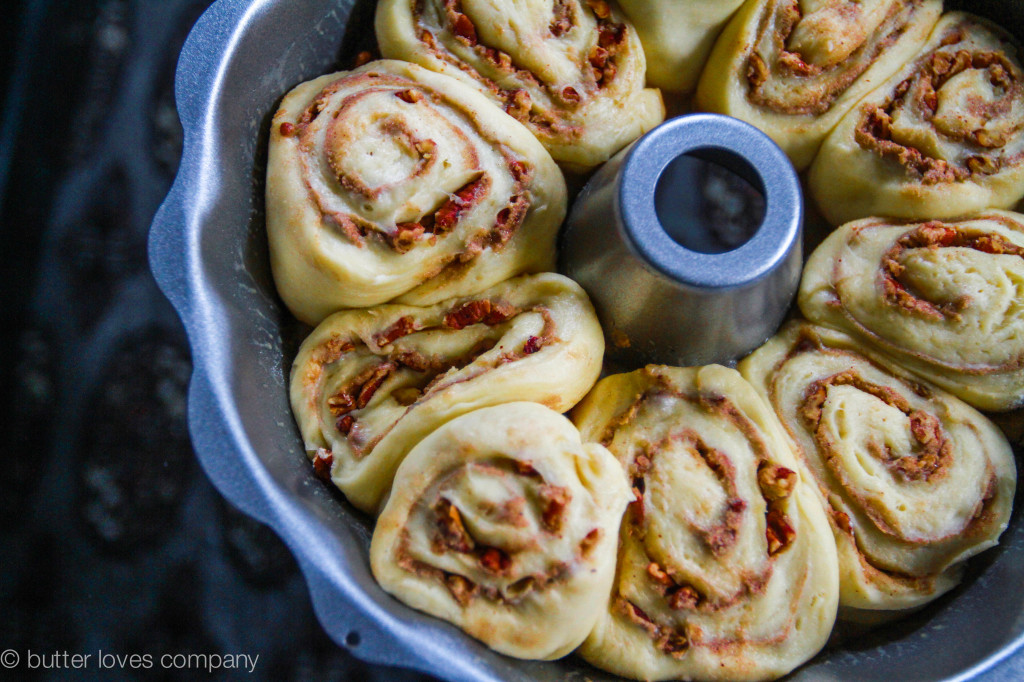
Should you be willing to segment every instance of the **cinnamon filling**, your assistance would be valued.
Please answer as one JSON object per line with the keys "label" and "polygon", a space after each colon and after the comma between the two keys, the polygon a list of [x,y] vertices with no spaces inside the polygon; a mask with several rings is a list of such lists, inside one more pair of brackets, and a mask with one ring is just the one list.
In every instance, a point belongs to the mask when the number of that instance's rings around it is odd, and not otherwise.
{"label": "cinnamon filling", "polygon": [[[424,0],[413,0],[413,14],[418,37],[424,48],[433,56],[452,65],[477,81],[501,103],[509,115],[543,132],[545,136],[574,139],[582,134],[581,127],[570,122],[572,112],[582,106],[601,89],[610,86],[619,70],[618,62],[623,55],[628,38],[625,25],[614,21],[609,3],[604,0],[587,0],[586,4],[597,22],[597,35],[581,66],[582,90],[574,84],[547,83],[531,71],[516,64],[512,56],[501,50],[481,43],[478,30],[462,8],[459,0],[443,0],[442,25],[433,25],[424,18]],[[579,26],[576,13],[581,8],[572,0],[556,0],[553,4],[551,20],[547,28],[551,37],[556,40],[566,36]],[[453,40],[471,49],[483,63],[478,67],[463,61],[442,44],[446,32],[450,32]],[[509,77],[518,83],[514,86],[508,86]]]}
{"label": "cinnamon filling", "polygon": [[[486,575],[507,583],[504,588],[497,585],[484,584],[462,575],[443,570],[411,556],[409,532],[404,529],[396,553],[398,565],[413,574],[443,582],[456,601],[464,607],[477,597],[501,604],[515,604],[531,592],[542,590],[570,578],[572,564],[562,561],[552,560],[545,571],[531,573],[510,581],[516,574],[518,552],[485,543],[473,536],[463,519],[458,507],[441,493],[466,470],[460,467],[441,478],[424,497],[437,496],[432,504],[421,502],[414,506],[415,513],[426,513],[434,532],[430,550],[437,555],[453,552],[468,557]],[[571,495],[567,488],[545,482],[529,461],[499,460],[492,462],[474,462],[474,466],[493,476],[514,476],[525,478],[525,495],[508,500],[505,504],[481,509],[491,521],[520,528],[528,526],[523,509],[534,498],[542,532],[558,534],[566,524]],[[577,558],[585,560],[601,537],[601,529],[594,528],[585,534],[577,546]]]}
{"label": "cinnamon filling", "polygon": [[952,462],[953,445],[946,435],[937,417],[930,413],[914,409],[906,398],[890,387],[876,385],[865,380],[853,369],[811,383],[806,390],[801,408],[801,415],[819,450],[831,459],[832,439],[824,430],[821,423],[821,417],[829,386],[851,386],[876,398],[906,415],[910,422],[911,435],[915,443],[914,452],[901,456],[877,445],[869,446],[869,452],[885,464],[892,473],[904,481],[928,481],[934,476],[943,476]]}
{"label": "cinnamon filling", "polygon": [[[905,31],[921,4],[920,0],[894,3],[885,19],[848,57],[833,64],[809,64],[800,53],[786,48],[803,17],[797,0],[779,0],[765,12],[753,42],[754,47],[748,56],[745,73],[748,86],[748,98],[753,104],[787,115],[821,115],[829,111],[835,102]],[[794,88],[768,87],[774,81],[793,82]],[[850,11],[856,11],[856,3],[850,3]]]}
{"label": "cinnamon filling", "polygon": [[[495,327],[524,312],[536,312],[544,318],[544,327],[540,335],[527,337],[521,349],[504,352],[495,360],[495,365],[505,364],[538,352],[555,340],[554,323],[549,311],[541,306],[528,310],[522,310],[505,301],[494,299],[476,299],[458,305],[444,313],[439,324],[426,325],[409,315],[400,317],[372,337],[377,349],[387,348],[389,352],[374,356],[375,363],[363,369],[325,400],[336,430],[348,440],[353,456],[359,458],[370,452],[391,427],[371,437],[359,421],[359,411],[366,409],[387,380],[403,369],[418,373],[415,384],[397,387],[388,393],[398,405],[409,408],[452,383],[467,379],[447,376],[450,370],[467,366],[496,346],[499,340],[492,338],[481,338],[466,354],[452,358],[429,356],[394,342],[418,332],[441,330],[459,331],[475,323]],[[336,363],[344,355],[356,349],[355,344],[340,337],[332,337],[313,352],[313,365],[306,372],[306,384],[320,383],[326,365]]]}
{"label": "cinnamon filling", "polygon": [[[401,255],[424,243],[432,244],[454,231],[464,220],[487,220],[473,210],[490,197],[493,181],[487,173],[482,174],[461,187],[439,207],[415,221],[398,223],[393,230],[387,230],[355,213],[330,209],[307,178],[305,183],[311,199],[320,209],[324,223],[332,227],[349,242],[361,248],[370,237]],[[312,125],[324,111],[334,111],[333,120],[327,124],[327,138],[338,135],[346,111],[363,98],[389,92],[410,105],[437,106],[444,105],[461,112],[458,104],[423,86],[401,77],[374,73],[364,73],[341,78],[323,89],[294,124],[285,122],[281,126],[282,135],[299,137],[298,151],[306,156],[315,156],[319,145]],[[524,221],[531,203],[528,188],[533,178],[533,168],[527,161],[514,157],[511,151],[499,145],[499,151],[514,182],[507,201],[493,216],[491,227],[487,233],[469,238],[461,253],[448,259],[467,264],[486,248],[499,249],[511,239]],[[418,156],[410,178],[423,177],[437,160],[437,140],[418,138],[401,117],[389,116],[380,125],[381,132]],[[340,186],[352,194],[372,201],[391,188],[391,184],[369,189],[361,178],[348,175],[335,154],[328,149],[326,160]],[[311,160],[303,163],[306,174],[318,173],[320,164]],[[335,101],[347,88],[354,91]]]}
{"label": "cinnamon filling", "polygon": [[855,139],[859,145],[899,164],[926,185],[966,181],[976,175],[991,175],[999,172],[1005,165],[1019,162],[1019,155],[1010,159],[998,153],[1009,141],[1009,136],[1019,134],[1020,124],[1006,128],[1004,132],[997,132],[995,127],[982,126],[976,129],[958,131],[942,130],[943,136],[960,141],[969,150],[962,161],[950,161],[931,157],[915,147],[905,146],[893,139],[893,121],[900,111],[910,112],[931,122],[938,109],[938,91],[953,77],[969,69],[986,70],[992,86],[999,95],[995,101],[984,102],[979,98],[972,98],[968,113],[985,121],[995,121],[1010,114],[1014,103],[1024,97],[1020,70],[1003,52],[958,50],[942,50],[965,40],[967,28],[960,28],[950,32],[937,49],[925,58],[919,60],[914,74],[902,81],[882,104],[866,106],[855,131]]}
{"label": "cinnamon filling", "polygon": [[960,313],[971,302],[967,295],[951,302],[937,304],[922,298],[900,279],[906,268],[900,263],[902,255],[909,249],[926,248],[946,248],[951,247],[968,248],[994,255],[1005,254],[1024,257],[1024,249],[1009,242],[1000,235],[993,233],[970,233],[962,231],[938,221],[931,221],[920,226],[900,237],[882,258],[882,282],[885,300],[889,304],[925,318],[936,321],[960,319]]}

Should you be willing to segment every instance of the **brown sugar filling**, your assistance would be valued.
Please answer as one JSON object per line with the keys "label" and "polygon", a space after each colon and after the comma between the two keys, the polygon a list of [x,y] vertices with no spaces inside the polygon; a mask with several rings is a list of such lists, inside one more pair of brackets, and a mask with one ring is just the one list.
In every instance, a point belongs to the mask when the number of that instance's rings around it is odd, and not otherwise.
{"label": "brown sugar filling", "polygon": [[[361,428],[359,417],[390,377],[400,370],[411,370],[417,374],[415,385],[395,389],[389,394],[408,411],[456,381],[464,381],[474,377],[453,378],[448,376],[449,370],[465,367],[498,344],[498,339],[484,338],[464,355],[454,358],[428,356],[414,349],[394,343],[417,332],[444,330],[455,333],[477,323],[495,327],[522,313],[533,312],[542,316],[544,323],[540,336],[530,335],[519,348],[509,350],[496,358],[495,367],[536,353],[557,340],[554,321],[549,311],[542,305],[523,310],[501,299],[475,299],[460,304],[441,314],[438,321],[429,324],[410,315],[401,316],[372,337],[376,347],[374,363],[362,369],[324,400],[334,421],[333,428],[346,438],[356,459],[367,455],[394,425],[371,437]],[[313,353],[313,362],[305,377],[308,386],[321,382],[325,366],[338,362],[343,356],[365,346],[358,341],[332,337]],[[313,464],[321,474],[325,465],[316,457]],[[334,456],[328,449],[325,456]]]}
{"label": "brown sugar filling", "polygon": [[[808,63],[799,52],[787,50],[789,38],[803,17],[798,0],[778,0],[764,14],[752,43],[754,47],[748,56],[745,74],[748,87],[747,98],[754,104],[782,114],[793,115],[821,115],[829,111],[837,99],[890,47],[898,40],[922,4],[920,0],[895,3],[879,27],[847,58],[834,65],[826,66]],[[765,85],[776,78],[791,81],[801,86],[780,92],[768,90]],[[755,48],[768,42],[771,46],[771,54],[762,54]],[[813,85],[811,94],[806,92],[807,83]]]}
{"label": "brown sugar filling", "polygon": [[931,221],[917,227],[899,238],[882,258],[882,282],[886,303],[928,319],[936,321],[960,319],[960,313],[970,302],[969,297],[962,297],[955,301],[937,304],[923,298],[900,278],[905,270],[900,258],[908,249],[929,248],[947,248],[951,247],[968,248],[994,255],[1004,254],[1024,257],[1024,249],[1013,244],[1000,235],[993,233],[966,232],[938,221]]}
{"label": "brown sugar filling", "polygon": [[[942,49],[958,44],[965,39],[967,28],[960,27],[951,30],[934,52],[918,60],[915,72],[896,86],[892,94],[880,105],[865,106],[855,131],[855,139],[860,146],[900,165],[925,185],[966,181],[975,176],[986,176],[1000,172],[1004,167],[1020,164],[1021,155],[1005,156],[1000,152],[1010,139],[985,127],[961,133],[958,140],[970,153],[960,162],[934,158],[914,147],[908,147],[892,139],[892,123],[898,111],[911,111],[930,120],[938,108],[938,92],[948,80],[968,69],[986,70],[991,83],[1002,95],[994,102],[973,101],[971,111],[988,121],[1007,116],[1012,108],[1012,102],[1024,98],[1021,70],[1003,52]],[[1011,135],[1018,135],[1020,124],[1012,127]]]}
{"label": "brown sugar filling", "polygon": [[413,506],[411,513],[426,514],[434,533],[430,550],[437,555],[456,553],[470,558],[484,576],[494,580],[496,584],[486,584],[481,580],[441,569],[411,555],[409,530],[403,529],[396,551],[396,563],[407,572],[443,583],[455,601],[464,607],[477,599],[513,606],[531,593],[545,590],[571,578],[576,564],[587,559],[603,532],[598,528],[589,529],[576,545],[575,556],[561,559],[552,558],[545,570],[522,574],[519,552],[534,552],[548,544],[544,537],[524,548],[500,547],[488,544],[473,536],[463,521],[461,511],[445,494],[471,466],[484,471],[490,476],[521,478],[524,494],[488,511],[491,521],[518,527],[527,527],[526,508],[532,508],[542,535],[559,536],[567,524],[568,507],[572,502],[572,495],[568,488],[547,482],[530,462],[500,459],[480,461],[456,468],[441,475]]}

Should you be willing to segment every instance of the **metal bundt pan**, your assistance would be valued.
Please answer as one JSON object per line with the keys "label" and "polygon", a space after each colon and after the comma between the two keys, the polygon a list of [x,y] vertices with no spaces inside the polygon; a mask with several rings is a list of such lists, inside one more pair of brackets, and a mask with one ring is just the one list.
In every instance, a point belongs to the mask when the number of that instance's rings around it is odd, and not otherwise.
{"label": "metal bundt pan", "polygon": [[[281,306],[271,281],[264,230],[263,183],[268,122],[283,93],[299,82],[351,64],[352,44],[372,37],[372,0],[354,6],[351,0],[219,0],[200,18],[182,51],[176,78],[177,107],[185,130],[184,154],[176,181],[154,222],[149,245],[152,270],[186,325],[195,362],[189,397],[189,422],[194,445],[205,471],[224,495],[245,512],[273,527],[295,554],[307,580],[319,619],[332,638],[366,661],[414,668],[453,680],[610,680],[574,657],[551,663],[520,662],[494,653],[451,626],[405,607],[376,586],[367,563],[372,523],[314,477],[289,410],[287,387],[289,366],[303,331]],[[1001,545],[972,561],[964,585],[914,617],[829,648],[791,678],[798,680],[1024,680],[1024,654],[1015,654],[1024,641],[1024,501],[1020,500]],[[1024,2],[971,2],[972,10],[1019,29],[1024,23]]]}

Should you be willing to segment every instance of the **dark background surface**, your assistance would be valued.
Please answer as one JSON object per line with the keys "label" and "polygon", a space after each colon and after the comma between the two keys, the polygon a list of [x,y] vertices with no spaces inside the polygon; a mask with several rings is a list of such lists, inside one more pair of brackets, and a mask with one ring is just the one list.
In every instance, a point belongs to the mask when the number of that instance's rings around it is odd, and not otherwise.
{"label": "dark background surface", "polygon": [[[14,678],[63,679],[66,670],[27,671],[26,654],[93,654],[86,676],[113,679],[137,675],[96,668],[97,651],[121,654],[203,653],[259,655],[254,675],[218,673],[215,678],[294,680],[421,680],[424,676],[362,664],[331,642],[315,619],[304,582],[290,553],[272,532],[227,505],[196,463],[187,434],[185,403],[190,364],[187,342],[174,312],[158,290],[147,268],[146,241],[150,221],[173,180],[181,150],[181,132],[173,102],[173,74],[178,53],[190,27],[212,0],[3,0],[0,29],[0,298],[3,302],[0,326],[0,538],[0,650],[13,649],[23,656]],[[156,667],[146,677],[177,677]]]}

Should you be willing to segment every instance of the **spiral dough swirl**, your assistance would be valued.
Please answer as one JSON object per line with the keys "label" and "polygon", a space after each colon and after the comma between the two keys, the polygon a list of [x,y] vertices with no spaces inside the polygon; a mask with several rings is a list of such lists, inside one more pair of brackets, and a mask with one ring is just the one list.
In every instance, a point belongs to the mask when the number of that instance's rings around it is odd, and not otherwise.
{"label": "spiral dough swirl", "polygon": [[879,356],[864,356],[853,339],[840,332],[796,321],[739,365],[742,373],[766,396],[795,443],[808,480],[814,480],[831,521],[839,550],[841,603],[853,617],[860,611],[902,610],[922,606],[953,587],[961,578],[964,560],[995,544],[1009,521],[1016,476],[1013,454],[1005,438],[991,422],[955,397],[917,381]]}
{"label": "spiral dough swirl", "polygon": [[620,530],[619,567],[607,611],[581,649],[582,656],[599,667],[635,679],[700,679],[759,680],[782,676],[814,655],[826,642],[835,619],[838,600],[838,573],[834,543],[826,519],[812,489],[800,481],[796,462],[777,420],[759,396],[735,370],[714,366],[684,369],[656,366],[604,379],[572,413],[585,440],[595,440],[607,446],[632,477],[634,497]]}
{"label": "spiral dough swirl", "polygon": [[594,625],[614,575],[616,534],[630,492],[624,474],[616,461],[601,445],[583,444],[573,424],[559,414],[536,403],[510,403],[470,412],[447,423],[417,445],[398,469],[395,488],[375,527],[370,553],[372,572],[383,588],[411,606],[452,622],[499,652],[522,658],[550,659],[565,655],[579,644]]}
{"label": "spiral dough swirl", "polygon": [[593,309],[581,287],[556,273],[514,279],[472,297],[449,300],[429,307],[389,305],[362,311],[345,311],[329,317],[303,342],[292,369],[291,403],[309,455],[319,475],[330,480],[359,508],[374,513],[388,490],[398,464],[415,443],[449,419],[479,407],[518,400],[536,401],[558,410],[570,409],[589,389],[599,374],[605,342]]}
{"label": "spiral dough swirl", "polygon": [[964,13],[949,13],[937,24],[924,48],[909,63],[865,98],[831,133],[810,171],[809,186],[824,216],[835,225],[875,215],[918,220],[957,218],[988,208],[1010,208],[1024,196],[1024,73],[1019,46],[998,26]]}
{"label": "spiral dough swirl", "polygon": [[942,12],[942,0],[753,0],[743,6],[717,40],[697,89],[698,108],[735,116],[760,128],[780,145],[800,171],[809,165],[823,140],[855,103],[909,60],[922,45]]}
{"label": "spiral dough swirl", "polygon": [[907,368],[981,409],[1010,409],[1024,401],[1024,267],[1024,215],[1002,211],[988,211],[968,220],[904,224],[876,218],[846,224],[832,233],[807,262],[799,295],[800,308],[810,320],[845,330],[892,357]]}
{"label": "spiral dough swirl", "polygon": [[535,0],[497,5],[486,0],[380,0],[374,24],[381,50],[388,58],[403,59],[460,79],[485,94],[531,130],[557,161],[577,170],[587,170],[607,160],[612,154],[663,120],[664,108],[658,90],[644,89],[646,64],[642,46],[631,24],[607,0]]}
{"label": "spiral dough swirl", "polygon": [[560,170],[528,131],[480,95],[459,82],[413,65],[380,60],[350,72],[328,75],[298,86],[284,98],[271,130],[267,185],[267,224],[275,282],[284,301],[298,318],[313,325],[337,309],[375,305],[389,301],[423,304],[478,291],[517,274],[553,268],[554,238],[566,209],[566,189]]}

